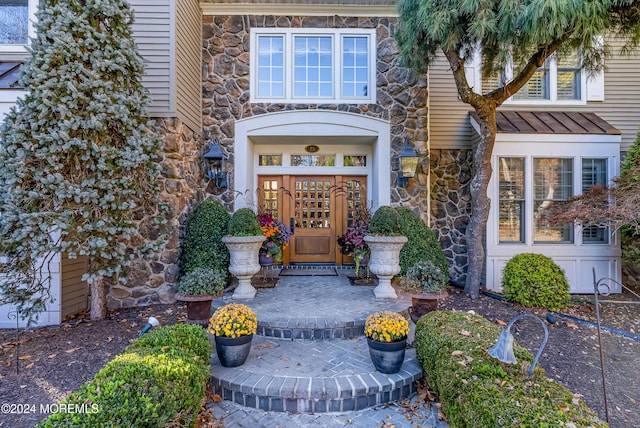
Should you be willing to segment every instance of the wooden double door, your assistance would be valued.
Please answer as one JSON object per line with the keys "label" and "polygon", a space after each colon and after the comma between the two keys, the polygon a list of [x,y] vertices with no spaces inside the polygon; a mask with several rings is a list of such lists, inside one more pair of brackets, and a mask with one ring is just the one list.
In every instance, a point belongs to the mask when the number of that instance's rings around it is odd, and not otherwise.
{"label": "wooden double door", "polygon": [[269,212],[277,219],[292,229],[293,233],[290,244],[284,253],[284,263],[333,263],[340,264],[351,261],[340,253],[336,238],[343,234],[352,221],[355,212],[360,204],[366,204],[366,177],[362,176],[277,175],[271,176],[259,176],[258,202],[262,211]]}

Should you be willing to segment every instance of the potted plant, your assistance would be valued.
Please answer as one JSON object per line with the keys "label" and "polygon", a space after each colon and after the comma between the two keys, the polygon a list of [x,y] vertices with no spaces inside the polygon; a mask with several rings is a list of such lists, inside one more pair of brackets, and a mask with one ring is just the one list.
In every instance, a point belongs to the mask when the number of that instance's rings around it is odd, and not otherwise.
{"label": "potted plant", "polygon": [[229,272],[238,279],[238,285],[233,294],[231,299],[250,299],[255,297],[256,290],[251,284],[251,279],[260,269],[260,265],[258,259],[258,253],[265,238],[260,227],[256,214],[250,208],[241,208],[234,213],[229,220],[228,227],[228,234],[222,238],[222,242],[226,245],[230,253],[230,257]]}
{"label": "potted plant", "polygon": [[260,251],[260,255],[261,265],[265,266],[273,264],[273,262],[282,262],[282,251],[287,247],[290,240],[291,232],[289,228],[279,221],[274,219],[270,213],[262,213],[257,216],[261,230],[266,239],[262,244]]}
{"label": "potted plant", "polygon": [[378,277],[378,285],[374,290],[375,298],[397,298],[397,294],[391,285],[391,278],[395,275],[400,272],[399,255],[401,249],[408,239],[401,235],[401,224],[400,217],[396,210],[388,206],[381,206],[374,214],[371,221],[369,229],[371,234],[363,237],[370,250],[369,270]]}
{"label": "potted plant", "polygon": [[409,327],[408,321],[399,314],[391,311],[380,311],[372,314],[368,316],[365,322],[365,335],[367,338],[371,360],[375,368],[380,372],[389,374],[398,372],[403,364]]}
{"label": "potted plant", "polygon": [[189,323],[206,325],[211,312],[211,304],[213,299],[220,296],[227,284],[227,276],[225,272],[213,269],[203,268],[197,268],[192,271],[185,274],[181,279],[177,286],[176,300],[187,302],[187,318]]}
{"label": "potted plant", "polygon": [[409,309],[412,321],[417,322],[419,318],[429,312],[437,309],[438,300],[447,298],[448,279],[446,275],[439,266],[430,261],[419,261],[407,270],[407,274],[401,283],[404,290],[412,293],[412,305]]}
{"label": "potted plant", "polygon": [[256,331],[257,327],[257,318],[255,313],[247,305],[233,303],[217,308],[209,320],[209,325],[207,331],[214,336],[215,340],[216,353],[223,367],[236,367],[242,365],[246,360],[250,351],[252,338]]}

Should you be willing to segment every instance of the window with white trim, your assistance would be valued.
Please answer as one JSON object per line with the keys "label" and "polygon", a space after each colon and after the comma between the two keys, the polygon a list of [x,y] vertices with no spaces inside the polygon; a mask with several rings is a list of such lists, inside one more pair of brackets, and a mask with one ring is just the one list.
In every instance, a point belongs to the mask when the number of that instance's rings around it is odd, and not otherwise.
{"label": "window with white trim", "polygon": [[251,48],[251,97],[253,102],[339,102],[350,103],[375,102],[375,30],[345,29],[270,29],[252,29]]}
{"label": "window with white trim", "polygon": [[[581,69],[581,62],[580,55],[575,52],[568,54],[561,54],[557,53],[548,58],[545,62],[519,91],[506,101],[506,104],[583,104],[589,101],[604,101],[604,77],[603,70],[588,77]],[[513,65],[506,66],[503,72],[488,76],[482,76],[482,66],[481,59],[475,57],[472,63],[465,67],[468,81],[476,93],[488,93],[510,81],[514,76]]]}
{"label": "window with white trim", "polygon": [[30,38],[35,35],[33,23],[37,6],[36,0],[0,0],[0,52],[22,52],[26,53],[26,46],[30,45]]}
{"label": "window with white trim", "polygon": [[[532,239],[534,244],[574,244],[578,226],[572,223],[560,226],[552,225],[548,222],[549,214],[557,204],[575,195],[577,191],[586,192],[592,185],[606,185],[608,178],[607,166],[609,158],[592,158],[566,157],[558,158],[527,156],[498,156],[498,240],[501,244],[516,243],[527,243],[527,218],[532,218]],[[581,229],[582,244],[609,244],[609,229],[592,226]],[[579,170],[579,176],[575,177],[575,172]]]}

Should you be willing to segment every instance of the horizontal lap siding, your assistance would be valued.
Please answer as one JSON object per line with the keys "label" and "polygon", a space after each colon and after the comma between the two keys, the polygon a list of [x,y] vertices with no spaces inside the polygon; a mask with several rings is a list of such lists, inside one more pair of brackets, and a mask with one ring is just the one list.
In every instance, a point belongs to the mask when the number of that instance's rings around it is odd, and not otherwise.
{"label": "horizontal lap siding", "polygon": [[135,22],[133,26],[133,34],[136,40],[140,54],[145,58],[145,74],[143,78],[143,84],[149,90],[151,101],[149,112],[152,117],[170,117],[175,115],[171,97],[171,70],[172,38],[171,5],[169,0],[133,0],[131,4],[135,12]]}
{"label": "horizontal lap siding", "polygon": [[177,0],[176,21],[176,50],[175,54],[176,66],[176,110],[179,118],[196,133],[200,134],[202,130],[201,73],[202,63],[201,59],[202,51],[202,13],[198,2],[194,0]]}
{"label": "horizontal lap siding", "polygon": [[88,271],[88,258],[84,256],[73,259],[68,258],[67,254],[63,254],[61,260],[62,271],[61,274],[61,295],[62,319],[75,314],[88,307],[88,286],[86,282],[82,280],[82,276]]}

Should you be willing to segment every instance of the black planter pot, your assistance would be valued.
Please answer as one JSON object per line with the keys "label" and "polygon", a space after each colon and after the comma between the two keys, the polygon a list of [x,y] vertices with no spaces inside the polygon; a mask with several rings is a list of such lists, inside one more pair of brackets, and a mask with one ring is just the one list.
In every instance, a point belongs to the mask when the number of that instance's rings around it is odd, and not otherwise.
{"label": "black planter pot", "polygon": [[387,374],[397,373],[401,369],[404,359],[407,339],[406,338],[400,341],[387,343],[388,342],[380,342],[367,338],[371,360],[377,371]]}
{"label": "black planter pot", "polygon": [[246,335],[235,338],[231,338],[219,336],[215,337],[216,352],[222,366],[227,367],[236,367],[244,364],[249,354],[251,347],[251,343],[253,335]]}

